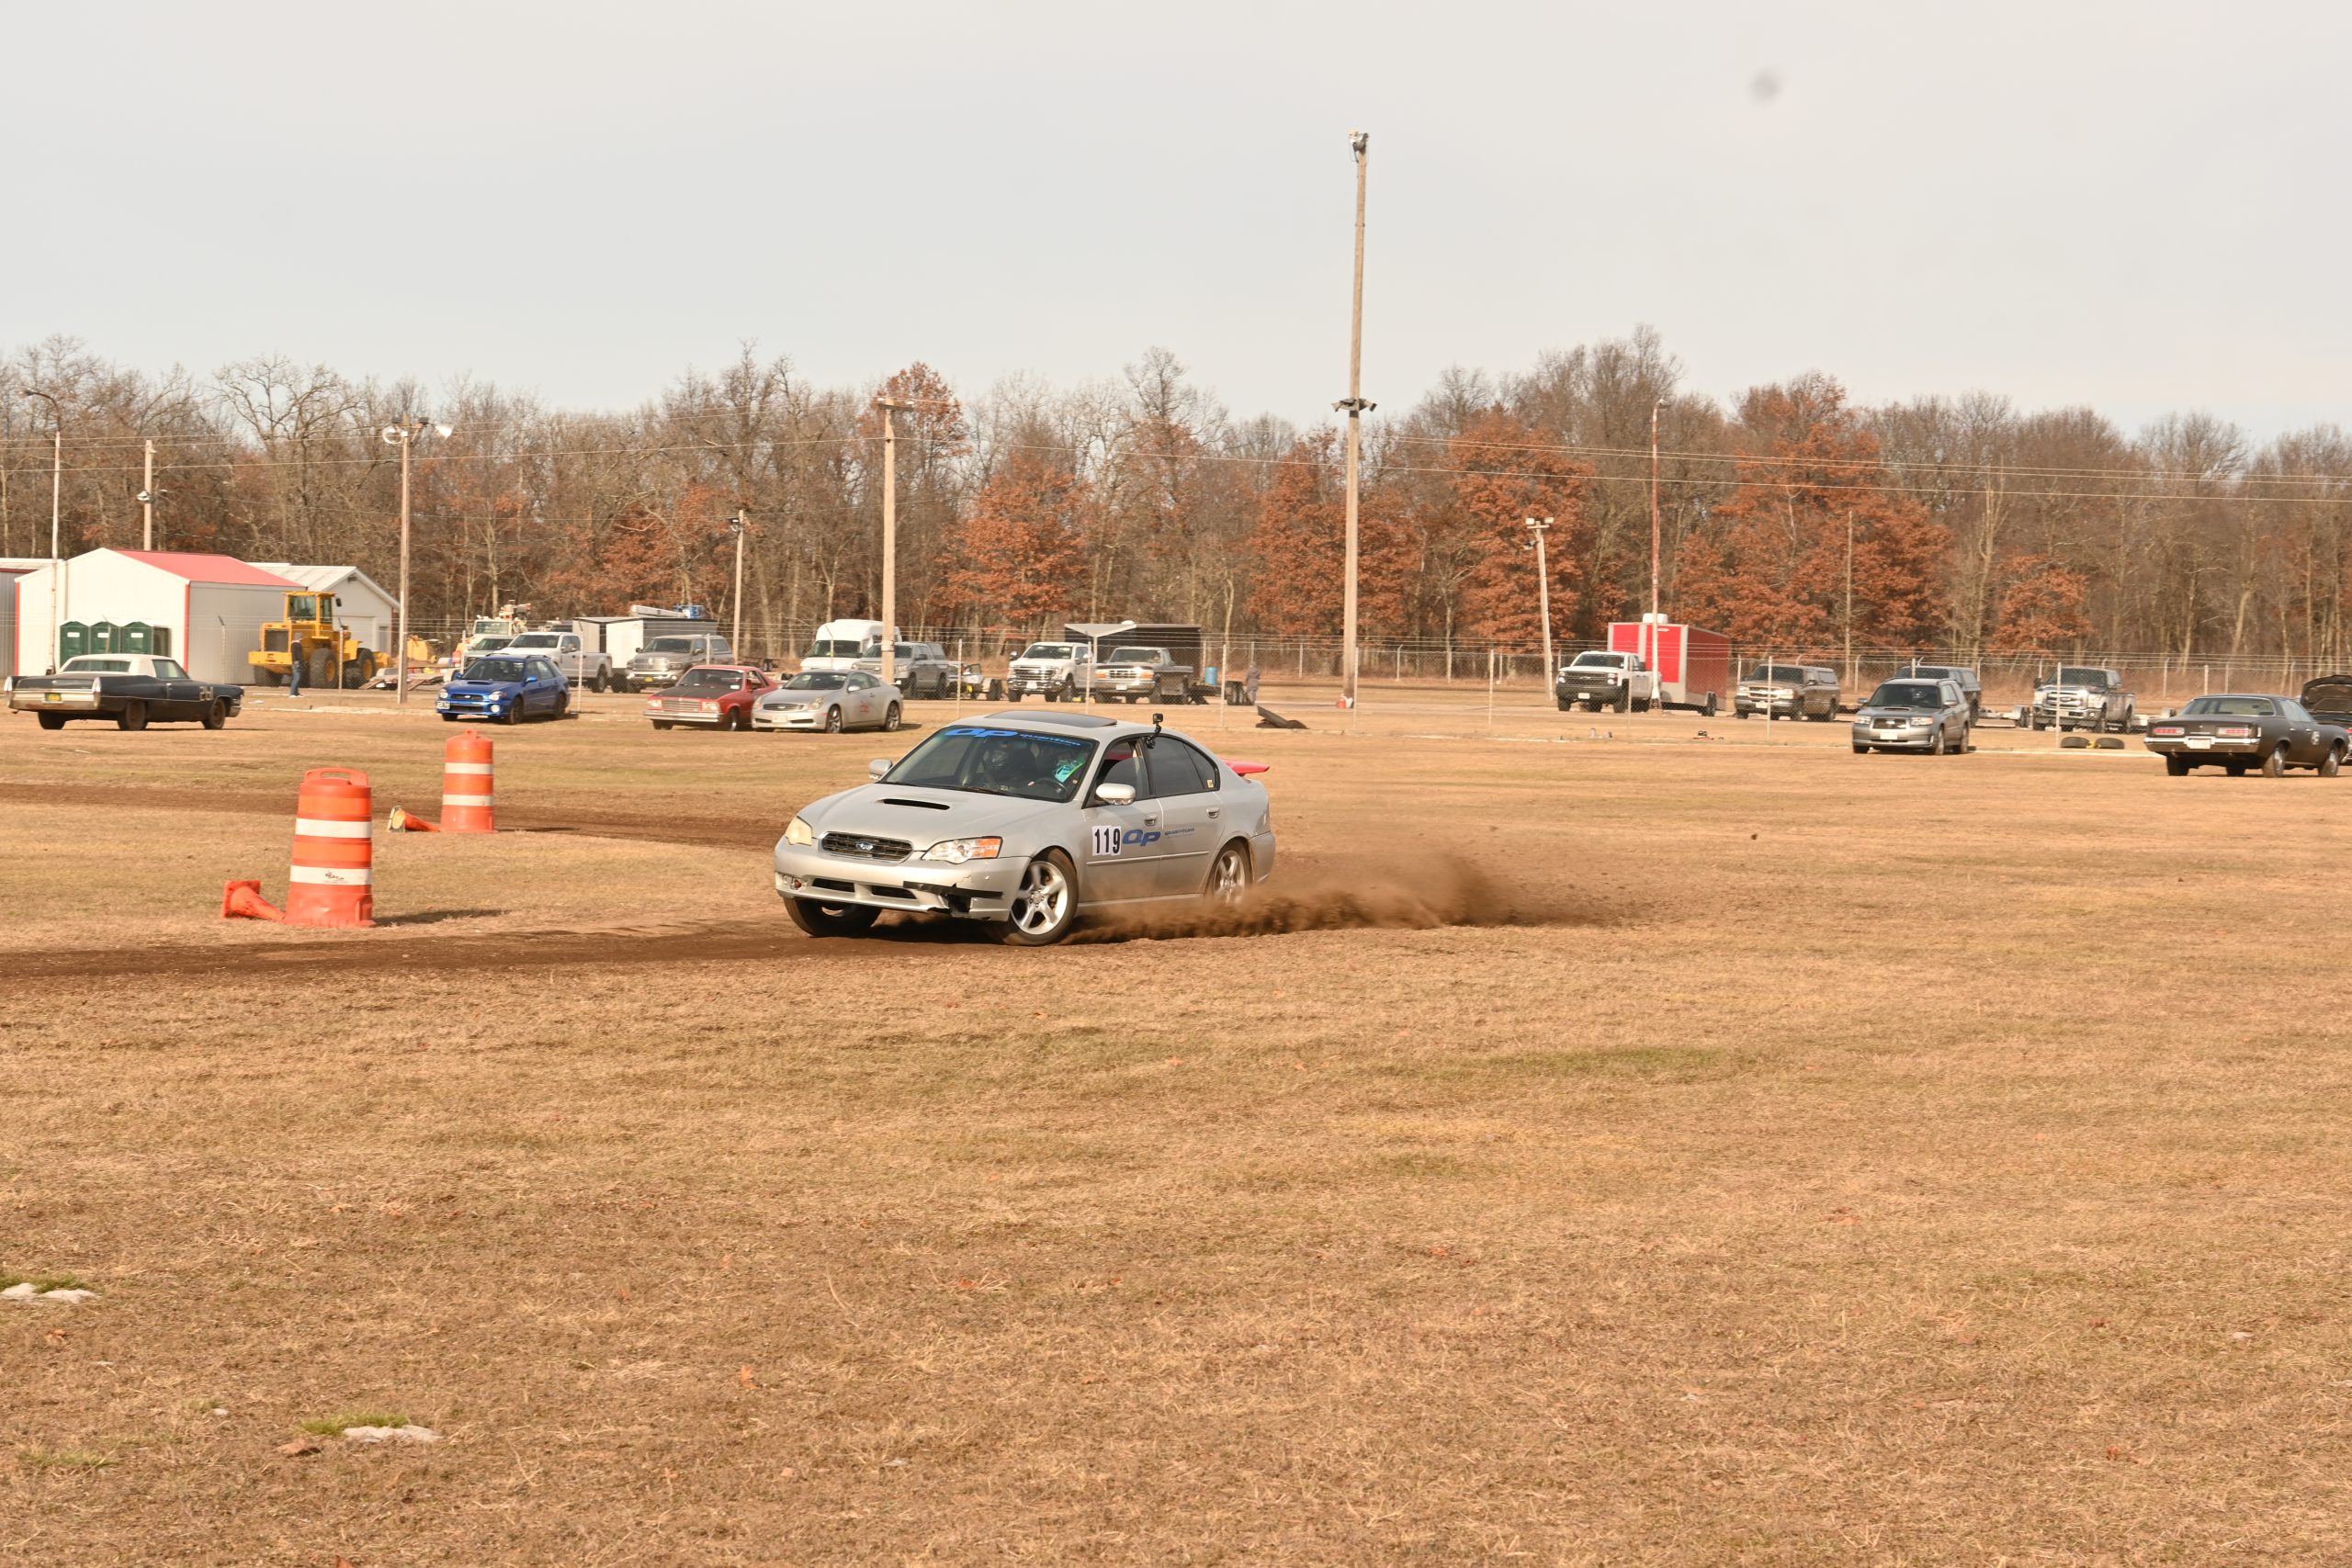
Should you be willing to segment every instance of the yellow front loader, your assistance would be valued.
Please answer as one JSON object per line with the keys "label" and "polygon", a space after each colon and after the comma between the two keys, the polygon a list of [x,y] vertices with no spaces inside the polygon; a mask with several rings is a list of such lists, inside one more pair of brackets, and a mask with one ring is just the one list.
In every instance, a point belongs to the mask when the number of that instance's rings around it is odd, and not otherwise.
{"label": "yellow front loader", "polygon": [[288,592],[285,619],[261,627],[261,647],[247,656],[257,683],[272,686],[286,685],[291,667],[300,660],[305,686],[357,688],[374,677],[381,657],[362,646],[335,625],[333,617],[339,600],[330,592]]}

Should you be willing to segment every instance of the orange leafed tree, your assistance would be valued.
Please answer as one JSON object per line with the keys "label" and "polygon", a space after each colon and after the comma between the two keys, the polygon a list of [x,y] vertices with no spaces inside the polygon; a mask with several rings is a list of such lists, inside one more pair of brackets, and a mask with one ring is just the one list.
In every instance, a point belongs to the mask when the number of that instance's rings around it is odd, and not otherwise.
{"label": "orange leafed tree", "polygon": [[1256,570],[1249,608],[1261,628],[1281,636],[1335,636],[1340,631],[1344,562],[1344,510],[1340,492],[1345,479],[1334,461],[1335,434],[1327,430],[1299,439],[1276,467],[1261,501],[1249,545]]}
{"label": "orange leafed tree", "polygon": [[1452,475],[1425,526],[1428,558],[1458,596],[1461,626],[1477,635],[1528,646],[1541,639],[1539,584],[1526,522],[1530,517],[1554,519],[1546,543],[1552,615],[1555,630],[1575,619],[1581,592],[1579,562],[1589,554],[1589,529],[1582,499],[1593,468],[1548,446],[1539,432],[1498,407],[1472,417],[1446,448]]}
{"label": "orange leafed tree", "polygon": [[1724,631],[1740,645],[1793,650],[1827,649],[1849,634],[1861,646],[1913,646],[1936,637],[1950,536],[1914,498],[1894,488],[1876,439],[1848,404],[1843,388],[1827,377],[1810,376],[1786,385],[1756,389],[1742,400],[1746,455],[1738,463],[1739,488],[1714,511],[1712,529],[1685,542],[1677,571],[1680,617]]}
{"label": "orange leafed tree", "polygon": [[2047,556],[2030,553],[2015,558],[2007,568],[2008,585],[2003,592],[1991,647],[1995,652],[2059,657],[2079,646],[2094,630],[2085,607],[2089,593],[2086,578]]}
{"label": "orange leafed tree", "polygon": [[1016,450],[998,474],[977,495],[954,542],[954,556],[944,583],[944,596],[957,608],[983,620],[993,618],[1014,626],[1036,623],[1069,608],[1077,599],[1086,573],[1086,526],[1091,502],[1089,486],[1052,452]]}

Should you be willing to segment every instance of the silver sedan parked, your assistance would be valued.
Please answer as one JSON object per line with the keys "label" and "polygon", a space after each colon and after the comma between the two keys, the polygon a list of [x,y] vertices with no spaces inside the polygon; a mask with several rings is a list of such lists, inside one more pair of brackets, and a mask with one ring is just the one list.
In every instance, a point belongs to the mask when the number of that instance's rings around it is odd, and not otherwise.
{"label": "silver sedan parked", "polygon": [[1957,683],[1951,681],[1900,678],[1882,682],[1857,713],[1851,734],[1853,750],[1859,755],[1872,750],[1917,750],[1937,755],[1972,750],[1972,705]]}
{"label": "silver sedan parked", "polygon": [[816,801],[795,815],[774,851],[774,884],[796,923],[813,936],[856,935],[890,909],[1001,923],[1007,941],[1044,946],[1069,935],[1084,911],[1236,899],[1272,872],[1276,843],[1260,763],[1226,761],[1182,733],[1082,713],[1034,715],[1002,714],[940,728],[896,763],[876,759],[870,783]]}
{"label": "silver sedan parked", "polygon": [[901,694],[896,686],[884,683],[874,675],[855,671],[818,671],[797,673],[758,701],[752,711],[752,727],[757,730],[797,729],[839,732],[848,728],[870,728],[894,732],[901,725]]}

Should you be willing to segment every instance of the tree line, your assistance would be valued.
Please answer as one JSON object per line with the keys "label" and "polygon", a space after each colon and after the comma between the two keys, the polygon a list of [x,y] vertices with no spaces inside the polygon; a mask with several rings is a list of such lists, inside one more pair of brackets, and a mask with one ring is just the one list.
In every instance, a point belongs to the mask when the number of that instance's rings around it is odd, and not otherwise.
{"label": "tree line", "polygon": [[[109,363],[72,340],[51,340],[0,358],[0,557],[48,554],[51,410],[25,389],[56,397],[64,427],[63,548],[140,544],[143,443],[155,443],[157,547],[359,566],[388,585],[395,576],[399,453],[379,431],[421,412],[452,429],[413,448],[412,617],[434,627],[514,601],[547,617],[614,612],[632,602],[698,603],[732,616],[733,516],[746,514],[743,620],[754,649],[784,653],[818,620],[876,612],[880,591],[880,395],[905,402],[897,428],[900,624],[1019,637],[1071,618],[1185,621],[1236,634],[1331,640],[1340,632],[1341,449],[1335,428],[1231,413],[1167,349],[1149,349],[1117,378],[1064,389],[1020,376],[970,397],[920,363],[861,387],[821,387],[749,348],[718,372],[688,371],[633,412],[571,412],[470,380],[434,392],[273,356],[159,377]],[[1362,615],[1367,639],[1532,648],[1542,637],[1525,518],[1547,517],[1554,635],[1586,641],[1648,606],[1654,474],[1667,611],[1754,648],[1951,650],[1961,658],[2103,650],[2341,660],[2352,556],[2352,436],[2324,424],[2259,444],[2208,413],[2173,414],[2129,434],[2091,409],[2026,412],[1990,393],[1865,407],[1819,372],[1718,400],[1684,386],[1681,366],[1648,332],[1541,356],[1521,373],[1452,370],[1402,415],[1368,422],[1362,487]]]}

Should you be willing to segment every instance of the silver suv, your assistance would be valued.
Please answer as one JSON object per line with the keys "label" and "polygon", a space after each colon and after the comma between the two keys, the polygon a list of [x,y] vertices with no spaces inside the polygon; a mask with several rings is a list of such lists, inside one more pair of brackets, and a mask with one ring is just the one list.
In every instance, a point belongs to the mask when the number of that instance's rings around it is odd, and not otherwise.
{"label": "silver suv", "polygon": [[[946,698],[953,694],[960,666],[948,657],[942,644],[901,641],[893,645],[894,682],[906,698]],[[883,669],[878,648],[857,658],[851,667],[879,677]]]}
{"label": "silver suv", "polygon": [[624,689],[638,691],[672,684],[687,670],[698,664],[733,664],[735,660],[728,638],[718,634],[672,634],[654,637],[631,659],[620,682]]}

